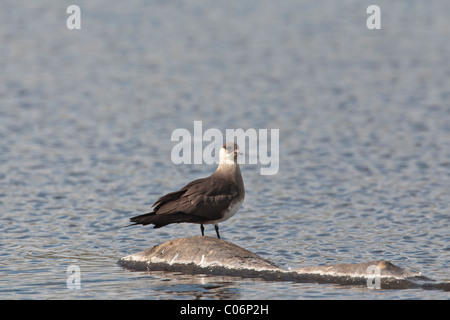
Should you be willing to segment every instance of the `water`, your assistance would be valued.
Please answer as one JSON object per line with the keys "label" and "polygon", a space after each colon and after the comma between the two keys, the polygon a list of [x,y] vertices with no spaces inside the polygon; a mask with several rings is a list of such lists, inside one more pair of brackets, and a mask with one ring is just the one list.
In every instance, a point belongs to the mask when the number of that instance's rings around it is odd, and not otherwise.
{"label": "water", "polygon": [[[194,120],[203,120],[203,128],[280,129],[280,168],[276,176],[259,175],[260,164],[241,167],[247,191],[244,207],[230,220],[221,224],[221,237],[288,268],[331,263],[363,262],[381,258],[420,272],[439,281],[449,281],[450,249],[450,104],[449,1],[376,1],[382,12],[381,30],[369,31],[366,27],[368,1],[244,1],[200,2],[131,1],[114,4],[110,1],[77,1],[82,13],[81,30],[69,31],[66,27],[66,9],[72,2],[39,0],[31,2],[3,1],[0,16],[0,200],[2,215],[0,238],[0,299],[294,299],[449,299],[447,292],[423,290],[369,290],[363,287],[267,282],[257,280],[176,274],[131,272],[116,266],[117,259],[174,238],[201,234],[197,225],[175,225],[156,230],[146,227],[122,228],[131,216],[145,212],[159,196],[216,170],[214,166],[198,165],[174,166],[170,160],[171,134],[178,127],[192,131]],[[66,283],[69,265],[79,265],[81,272],[81,290],[68,290]],[[214,229],[209,225],[205,234],[215,236]]]}

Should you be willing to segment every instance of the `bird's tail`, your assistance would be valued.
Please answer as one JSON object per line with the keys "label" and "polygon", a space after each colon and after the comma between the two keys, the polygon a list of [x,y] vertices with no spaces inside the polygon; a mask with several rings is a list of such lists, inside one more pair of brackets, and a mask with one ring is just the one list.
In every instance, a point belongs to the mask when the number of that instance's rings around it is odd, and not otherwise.
{"label": "bird's tail", "polygon": [[124,227],[128,227],[141,224],[142,225],[146,225],[154,223],[155,218],[156,214],[155,212],[151,212],[149,213],[148,213],[140,215],[130,218],[130,222],[134,222]]}
{"label": "bird's tail", "polygon": [[151,212],[130,218],[130,222],[134,223],[126,226],[127,227],[137,225],[144,225],[153,224],[154,228],[158,228],[174,223],[190,222],[191,223],[202,223],[203,219],[201,217],[193,215],[182,213],[184,212],[177,212],[169,214],[156,214],[156,212]]}

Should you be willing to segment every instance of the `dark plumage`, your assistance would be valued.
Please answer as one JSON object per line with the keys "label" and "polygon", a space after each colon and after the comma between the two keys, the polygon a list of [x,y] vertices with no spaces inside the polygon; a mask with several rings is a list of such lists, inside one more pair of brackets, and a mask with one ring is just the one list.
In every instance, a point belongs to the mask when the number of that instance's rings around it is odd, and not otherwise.
{"label": "dark plumage", "polygon": [[159,198],[153,205],[153,211],[148,213],[136,216],[129,220],[135,225],[140,224],[144,225],[153,224],[155,229],[174,223],[180,223],[184,222],[201,224],[202,235],[204,235],[204,229],[203,224],[214,224],[219,239],[218,223],[226,220],[236,213],[244,199],[245,193],[244,187],[237,159],[238,148],[237,144],[227,143],[223,145],[220,154],[220,161],[217,169],[210,177],[198,179],[189,183],[178,191],[169,193]]}

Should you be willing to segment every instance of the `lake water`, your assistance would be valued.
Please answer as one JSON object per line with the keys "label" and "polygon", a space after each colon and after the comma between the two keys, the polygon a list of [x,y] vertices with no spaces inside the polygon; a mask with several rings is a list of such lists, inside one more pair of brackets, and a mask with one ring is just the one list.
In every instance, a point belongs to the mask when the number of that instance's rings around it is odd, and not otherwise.
{"label": "lake water", "polygon": [[[179,127],[193,132],[194,121],[199,119],[206,128],[280,129],[279,173],[266,176],[260,175],[261,164],[241,166],[246,189],[246,201],[236,216],[220,225],[221,237],[287,268],[385,259],[439,281],[450,281],[450,40],[449,1],[220,1],[76,1],[81,9],[81,30],[66,29],[66,9],[73,1],[5,1],[0,11],[0,209],[0,299],[449,299],[448,292],[425,290],[370,290],[364,287],[268,282],[251,279],[126,271],[115,263],[120,258],[174,238],[201,234],[198,225],[180,224],[154,230],[150,227],[122,228],[132,216],[146,212],[157,198],[215,170],[215,165],[173,165],[171,133]],[[366,29],[366,8],[373,3],[381,7],[381,30]],[[66,283],[68,266],[77,265],[81,272],[81,290],[68,290]],[[206,235],[215,236],[214,227],[207,226]]]}

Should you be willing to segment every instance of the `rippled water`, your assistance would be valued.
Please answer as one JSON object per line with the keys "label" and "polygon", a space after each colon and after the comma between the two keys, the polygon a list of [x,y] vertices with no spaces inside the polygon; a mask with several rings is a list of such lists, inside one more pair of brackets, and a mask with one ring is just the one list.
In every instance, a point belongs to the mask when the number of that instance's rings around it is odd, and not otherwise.
{"label": "rippled water", "polygon": [[[169,139],[176,128],[193,129],[194,120],[203,120],[203,128],[280,129],[280,169],[275,176],[260,176],[260,165],[243,165],[242,170],[246,187],[246,201],[238,214],[220,226],[222,237],[287,268],[330,263],[363,262],[383,258],[403,267],[417,270],[438,281],[450,281],[450,86],[449,1],[376,1],[382,11],[382,30],[370,31],[365,27],[367,1],[245,1],[199,2],[131,1],[113,4],[107,1],[76,1],[82,12],[82,30],[70,31],[65,26],[69,3],[39,0],[31,2],[3,1],[0,16],[0,198],[2,221],[0,228],[0,298],[7,299],[173,299],[215,298],[243,299],[355,298],[359,299],[448,298],[448,292],[418,290],[376,290],[328,285],[281,283],[223,277],[194,276],[179,274],[130,272],[115,265],[119,258],[173,238],[201,234],[197,225],[174,225],[155,230],[148,227],[122,228],[131,216],[144,212],[161,195],[216,170],[212,165],[173,165],[169,158],[174,143]],[[68,290],[66,283],[69,264],[81,267],[81,290]],[[214,229],[209,225],[205,233],[214,237]]]}

